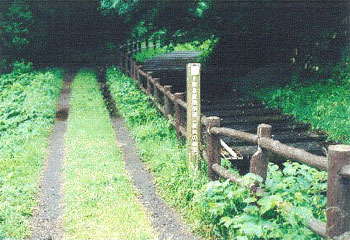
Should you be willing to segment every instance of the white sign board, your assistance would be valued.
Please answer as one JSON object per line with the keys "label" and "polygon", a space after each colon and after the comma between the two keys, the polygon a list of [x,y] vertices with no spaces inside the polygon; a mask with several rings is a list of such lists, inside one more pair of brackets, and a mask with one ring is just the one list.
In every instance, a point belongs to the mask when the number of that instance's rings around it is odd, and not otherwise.
{"label": "white sign board", "polygon": [[190,168],[195,168],[198,166],[198,162],[200,158],[200,145],[201,139],[200,134],[201,132],[200,117],[200,63],[188,63],[187,66],[187,157],[189,164]]}

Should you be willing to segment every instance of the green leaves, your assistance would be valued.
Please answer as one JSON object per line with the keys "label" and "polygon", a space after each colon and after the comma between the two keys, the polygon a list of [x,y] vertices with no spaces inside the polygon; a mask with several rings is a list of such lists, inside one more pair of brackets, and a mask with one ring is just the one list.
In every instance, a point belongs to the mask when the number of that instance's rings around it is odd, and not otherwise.
{"label": "green leaves", "polygon": [[59,69],[45,72],[30,72],[31,65],[22,63],[14,63],[14,71],[9,74],[0,76],[0,89],[1,93],[0,100],[0,116],[1,114],[0,135],[2,138],[2,143],[0,147],[2,154],[13,154],[20,149],[21,144],[12,144],[12,139],[17,139],[16,141],[22,142],[27,137],[37,134],[37,129],[41,126],[45,126],[53,122],[55,115],[55,107],[49,107],[55,104],[62,82],[62,73]]}
{"label": "green leaves", "polygon": [[350,114],[350,92],[349,90],[350,68],[348,67],[343,70],[335,71],[334,74],[337,79],[336,81],[322,80],[319,81],[306,86],[299,84],[291,84],[284,87],[276,88],[277,87],[264,88],[256,92],[254,95],[266,102],[268,106],[281,108],[284,113],[295,116],[297,120],[310,123],[313,128],[325,131],[328,135],[330,140],[345,143],[350,143],[350,121],[348,117]]}
{"label": "green leaves", "polygon": [[33,25],[33,17],[28,5],[25,1],[20,0],[16,0],[11,3],[8,8],[5,14],[0,14],[0,41],[5,48],[5,52],[16,50],[16,51],[23,50],[27,44],[28,45],[32,38],[32,32],[30,31]]}
{"label": "green leaves", "polygon": [[265,214],[267,211],[275,209],[282,201],[282,199],[281,197],[276,195],[271,195],[273,196],[266,196],[258,200],[257,202],[260,207],[260,211],[259,211],[261,215]]}

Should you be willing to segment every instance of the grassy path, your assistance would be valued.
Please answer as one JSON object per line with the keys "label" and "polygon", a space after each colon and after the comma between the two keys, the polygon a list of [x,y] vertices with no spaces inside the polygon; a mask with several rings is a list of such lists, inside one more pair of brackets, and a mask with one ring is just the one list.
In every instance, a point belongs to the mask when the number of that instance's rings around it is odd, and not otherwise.
{"label": "grassy path", "polygon": [[72,85],[71,108],[68,122],[67,143],[67,155],[64,168],[65,182],[64,190],[65,194],[65,209],[64,217],[65,239],[154,239],[154,233],[147,212],[141,205],[126,173],[121,151],[116,144],[112,126],[94,73],[90,70],[85,69],[78,73]]}

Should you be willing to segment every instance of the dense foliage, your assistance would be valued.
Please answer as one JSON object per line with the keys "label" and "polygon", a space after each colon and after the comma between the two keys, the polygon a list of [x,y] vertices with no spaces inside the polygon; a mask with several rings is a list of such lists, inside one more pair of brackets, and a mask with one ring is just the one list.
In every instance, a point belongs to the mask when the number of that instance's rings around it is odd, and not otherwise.
{"label": "dense foliage", "polygon": [[180,44],[181,43],[175,44],[170,44],[167,46],[159,47],[155,49],[153,48],[146,49],[134,54],[133,57],[136,61],[138,63],[143,63],[147,60],[161,54],[168,53],[174,51],[198,51],[200,52],[199,59],[200,62],[204,63],[208,57],[208,56],[212,50],[213,46],[215,46],[217,40],[213,39],[209,39],[203,42],[196,41],[184,43]]}
{"label": "dense foliage", "polygon": [[294,115],[298,120],[310,123],[312,127],[322,130],[329,136],[329,140],[344,143],[350,143],[350,121],[348,116],[350,115],[350,93],[349,89],[350,85],[350,63],[349,52],[345,50],[342,60],[332,68],[332,74],[330,78],[324,79],[309,80],[308,82],[300,81],[297,75],[292,79],[292,83],[285,86],[272,86],[265,88],[261,88],[257,91],[251,91],[250,93],[266,102],[270,106],[280,108],[287,114]]}
{"label": "dense foliage", "polygon": [[34,62],[34,65],[70,64],[73,62],[91,62],[92,58],[97,59],[93,56],[88,58],[81,53],[90,50],[90,52],[101,50],[100,57],[105,53],[107,43],[114,43],[125,34],[121,30],[121,26],[117,26],[118,19],[112,16],[104,17],[99,10],[100,0],[73,1],[41,1],[21,0],[5,1],[0,2],[0,73],[14,61],[23,59]]}
{"label": "dense foliage", "polygon": [[268,106],[280,108],[287,114],[293,115],[299,120],[309,123],[316,129],[322,130],[327,133],[329,140],[350,144],[350,122],[349,118],[350,112],[350,102],[349,104],[350,95],[349,91],[350,83],[342,84],[327,80],[307,85],[294,83],[283,87],[272,87],[262,89],[254,94],[257,97],[266,102]]}
{"label": "dense foliage", "polygon": [[1,118],[0,127],[0,136],[1,140],[0,151],[0,238],[23,239],[28,236],[30,230],[29,226],[33,208],[36,204],[36,198],[38,187],[38,181],[47,152],[48,138],[55,116],[56,108],[56,104],[62,84],[62,73],[59,69],[55,69],[40,71],[31,71],[30,66],[22,63],[16,63],[14,71],[9,74],[0,76],[0,114]]}
{"label": "dense foliage", "polygon": [[232,1],[192,0],[179,3],[175,0],[157,1],[141,1],[101,0],[101,7],[106,14],[117,14],[125,25],[129,26],[128,36],[135,39],[154,34],[165,34],[166,44],[196,41],[201,42],[210,39],[218,39],[217,43],[206,62],[212,66],[226,67],[225,71],[242,74],[250,70],[269,63],[278,62],[291,62],[302,68],[312,72],[315,67],[326,68],[330,63],[338,60],[340,51],[345,45],[345,31],[347,27],[344,21],[350,6],[346,1],[334,4],[320,1],[296,1],[290,2],[283,0],[278,0],[273,2],[249,1]]}
{"label": "dense foliage", "polygon": [[[146,95],[142,94],[135,83],[129,78],[112,68],[107,72],[107,78],[111,91],[117,102],[118,110],[125,119],[137,142],[139,151],[155,176],[155,180],[163,197],[185,215],[193,228],[203,235],[221,239],[320,239],[304,226],[306,222],[311,216],[325,220],[326,199],[325,195],[327,174],[297,163],[285,162],[283,170],[274,164],[270,164],[266,184],[267,195],[261,196],[250,195],[247,190],[225,180],[206,183],[206,163],[202,162],[202,168],[198,176],[192,176],[188,171],[186,160],[186,147],[177,141],[175,132],[170,123],[161,116],[148,100]],[[259,177],[249,174],[244,177],[248,182],[258,180]],[[232,166],[224,160],[223,165],[229,168]]]}

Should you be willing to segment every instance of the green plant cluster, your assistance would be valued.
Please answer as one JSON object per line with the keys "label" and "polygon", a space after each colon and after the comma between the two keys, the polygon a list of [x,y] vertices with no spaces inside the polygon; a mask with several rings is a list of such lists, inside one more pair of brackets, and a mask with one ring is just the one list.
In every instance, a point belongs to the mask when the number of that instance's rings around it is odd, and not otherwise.
{"label": "green plant cluster", "polygon": [[[318,171],[309,167],[295,163],[285,162],[283,171],[274,164],[270,164],[265,188],[266,194],[258,194],[252,197],[248,190],[231,183],[227,180],[223,182],[218,181],[209,183],[206,190],[199,199],[198,204],[202,205],[204,215],[209,213],[209,221],[215,223],[214,232],[218,238],[239,239],[321,239],[314,235],[306,226],[306,221],[313,216],[319,219],[325,220],[326,199],[324,195],[326,191],[326,173]],[[259,177],[249,174],[244,176],[245,180],[253,179],[259,181]]]}
{"label": "green plant cluster", "polygon": [[42,126],[47,126],[53,122],[56,110],[55,107],[56,101],[62,86],[62,71],[55,69],[48,71],[31,71],[31,64],[26,64],[22,63],[14,63],[14,69],[10,74],[2,75],[0,81],[0,89],[1,93],[0,110],[1,119],[0,132],[2,139],[2,143],[0,148],[2,152],[11,153],[15,153],[14,149],[20,147],[19,140],[25,136],[32,136],[40,133]]}
{"label": "green plant cluster", "polygon": [[[263,88],[253,93],[254,96],[266,102],[268,106],[282,109],[284,113],[295,116],[297,120],[310,123],[313,128],[322,130],[327,133],[329,140],[349,144],[350,142],[350,100],[350,93],[349,89],[350,85],[349,76],[350,76],[349,72],[340,71],[339,75],[334,76],[334,78],[316,82],[308,85],[297,83],[293,83],[283,87],[278,87],[272,86],[267,88]],[[336,76],[338,79],[341,73],[343,76],[341,81],[336,80]]]}
{"label": "green plant cluster", "polygon": [[200,53],[199,58],[199,62],[205,62],[208,58],[210,53],[215,45],[217,41],[217,39],[207,39],[207,40],[203,42],[197,41],[188,42],[184,43],[172,44],[159,48],[154,49],[152,48],[146,49],[140,52],[133,55],[133,57],[136,61],[138,63],[144,63],[145,61],[161,54],[167,53],[175,51],[199,51]]}
{"label": "green plant cluster", "polygon": [[[195,230],[204,236],[216,239],[321,239],[306,228],[305,222],[312,216],[322,220],[325,220],[326,199],[325,195],[327,184],[327,174],[297,163],[286,162],[282,170],[276,164],[270,164],[266,184],[266,195],[260,196],[252,195],[245,189],[225,180],[207,182],[206,171],[206,164],[203,160],[199,174],[192,176],[187,169],[186,154],[186,146],[177,140],[175,132],[170,123],[156,109],[132,80],[112,67],[107,73],[107,80],[113,95],[116,99],[118,110],[125,119],[131,131],[137,142],[138,148],[143,158],[153,173],[161,195],[169,203],[180,211]],[[258,176],[250,174],[244,176],[245,181],[262,181]],[[222,161],[223,165],[233,171],[227,161]]]}
{"label": "green plant cluster", "polygon": [[38,187],[38,181],[47,152],[47,142],[55,115],[56,104],[62,85],[62,72],[58,69],[54,69],[42,71],[32,71],[30,64],[16,63],[12,72],[8,74],[0,76],[0,90],[1,94],[0,101],[0,137],[1,139],[0,150],[0,238],[23,239],[29,234],[29,225],[32,214],[33,208],[36,204],[36,198]]}

